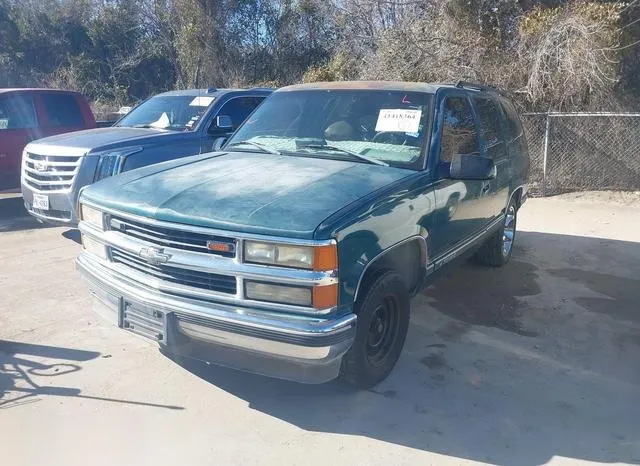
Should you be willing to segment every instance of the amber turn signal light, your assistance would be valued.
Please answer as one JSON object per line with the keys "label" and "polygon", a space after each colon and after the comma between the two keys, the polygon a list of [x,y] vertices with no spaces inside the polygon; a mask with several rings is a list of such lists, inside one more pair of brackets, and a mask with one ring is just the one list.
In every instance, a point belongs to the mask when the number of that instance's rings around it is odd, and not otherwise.
{"label": "amber turn signal light", "polygon": [[318,271],[324,271],[333,270],[337,269],[338,264],[337,253],[337,248],[335,244],[330,244],[332,245],[318,246],[314,248],[314,257],[313,270]]}
{"label": "amber turn signal light", "polygon": [[322,286],[317,286],[313,287],[313,307],[317,309],[324,309],[336,306],[338,301],[338,284],[334,284],[330,285]]}
{"label": "amber turn signal light", "polygon": [[232,251],[232,246],[231,246],[227,243],[215,241],[207,241],[207,248],[212,251],[223,252],[227,252],[227,253]]}

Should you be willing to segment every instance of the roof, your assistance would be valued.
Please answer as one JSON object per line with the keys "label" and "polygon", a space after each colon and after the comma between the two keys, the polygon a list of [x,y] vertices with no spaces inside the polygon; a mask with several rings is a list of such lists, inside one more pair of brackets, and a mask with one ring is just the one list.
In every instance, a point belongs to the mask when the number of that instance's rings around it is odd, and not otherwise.
{"label": "roof", "polygon": [[25,93],[34,92],[60,93],[71,93],[78,94],[77,91],[61,89],[37,88],[0,88],[0,94],[6,93],[19,92],[27,92]]}
{"label": "roof", "polygon": [[262,88],[247,88],[243,89],[237,88],[212,88],[208,89],[195,89],[175,90],[162,93],[156,95],[167,96],[190,96],[194,97],[201,96],[218,96],[229,92],[258,91],[272,91],[272,89]]}
{"label": "roof", "polygon": [[417,92],[435,93],[437,89],[445,85],[414,82],[388,81],[336,81],[334,82],[320,82],[301,84],[289,86],[279,89],[278,92],[288,91],[311,90],[385,90],[394,91]]}

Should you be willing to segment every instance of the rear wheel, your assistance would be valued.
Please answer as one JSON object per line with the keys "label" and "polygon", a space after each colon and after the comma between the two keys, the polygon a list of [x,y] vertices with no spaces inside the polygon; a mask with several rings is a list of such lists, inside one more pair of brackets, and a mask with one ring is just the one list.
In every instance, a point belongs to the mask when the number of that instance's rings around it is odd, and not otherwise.
{"label": "rear wheel", "polygon": [[497,267],[506,264],[510,258],[512,253],[516,235],[517,213],[517,203],[512,198],[505,212],[505,217],[501,228],[492,235],[476,254],[476,259],[483,264]]}
{"label": "rear wheel", "polygon": [[410,300],[408,292],[402,279],[395,271],[387,271],[377,276],[366,290],[362,298],[356,305],[356,312],[358,316],[356,335],[352,346],[343,359],[340,374],[343,379],[359,388],[366,389],[376,385],[387,377],[395,365],[401,353],[408,329]]}

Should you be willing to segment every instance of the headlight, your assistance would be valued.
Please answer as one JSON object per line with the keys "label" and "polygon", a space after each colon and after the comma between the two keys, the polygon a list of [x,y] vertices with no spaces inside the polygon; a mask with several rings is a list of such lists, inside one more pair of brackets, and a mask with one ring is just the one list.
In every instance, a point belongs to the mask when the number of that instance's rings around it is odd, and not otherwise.
{"label": "headlight", "polygon": [[85,204],[80,204],[80,219],[90,225],[100,230],[104,230],[104,217],[102,212],[94,208],[90,207]]}
{"label": "headlight", "polygon": [[101,258],[101,259],[107,260],[107,253],[106,246],[98,241],[95,240],[88,236],[83,234],[81,237],[83,249],[87,252]]}
{"label": "headlight", "polygon": [[338,285],[336,284],[321,286],[305,287],[275,284],[256,282],[247,280],[245,283],[245,295],[247,299],[262,301],[296,305],[310,307],[317,309],[327,309],[336,306],[338,301]]}
{"label": "headlight", "polygon": [[304,306],[312,306],[312,295],[311,288],[305,287],[286,286],[262,283],[259,282],[245,281],[245,294],[248,299],[297,305]]}
{"label": "headlight", "polygon": [[244,246],[244,258],[245,262],[316,270],[320,271],[333,270],[337,268],[337,251],[335,245],[317,246],[303,246],[289,245],[251,241],[245,241]]}
{"label": "headlight", "polygon": [[94,177],[94,182],[114,175],[120,173],[125,158],[130,155],[142,151],[143,147],[131,147],[107,152],[99,154],[99,158],[96,171]]}

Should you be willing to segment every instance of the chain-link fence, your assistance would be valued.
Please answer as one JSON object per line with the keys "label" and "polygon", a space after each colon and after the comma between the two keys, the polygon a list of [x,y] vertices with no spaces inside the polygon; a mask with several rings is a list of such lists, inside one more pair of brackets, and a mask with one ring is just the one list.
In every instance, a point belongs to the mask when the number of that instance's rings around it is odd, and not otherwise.
{"label": "chain-link fence", "polygon": [[531,160],[531,175],[530,180],[533,192],[539,195],[552,195],[570,191],[587,190],[640,190],[640,113],[546,113],[542,114],[524,114],[522,119],[528,143]]}

